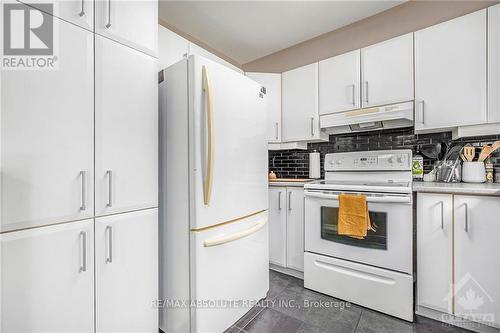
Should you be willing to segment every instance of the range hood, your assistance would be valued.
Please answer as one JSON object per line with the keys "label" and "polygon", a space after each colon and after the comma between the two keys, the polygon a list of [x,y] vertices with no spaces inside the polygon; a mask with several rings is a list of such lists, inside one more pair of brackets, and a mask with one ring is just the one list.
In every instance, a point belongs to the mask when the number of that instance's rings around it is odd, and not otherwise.
{"label": "range hood", "polygon": [[320,115],[320,128],[329,134],[337,134],[368,131],[375,130],[409,127],[414,125],[414,102],[407,102],[396,104],[355,110],[330,114]]}

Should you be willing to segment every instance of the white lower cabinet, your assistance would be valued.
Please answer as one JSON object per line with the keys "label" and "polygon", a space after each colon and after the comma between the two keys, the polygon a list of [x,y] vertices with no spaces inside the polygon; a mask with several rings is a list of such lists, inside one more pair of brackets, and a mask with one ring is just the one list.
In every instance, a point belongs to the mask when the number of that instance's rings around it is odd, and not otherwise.
{"label": "white lower cabinet", "polygon": [[452,278],[452,253],[453,219],[452,215],[453,203],[453,199],[452,195],[444,194],[418,194],[417,201],[417,214],[418,218],[417,227],[417,271],[418,275],[417,280],[417,290],[418,304],[445,313],[452,313],[452,304],[445,299],[451,290]]}
{"label": "white lower cabinet", "polygon": [[499,284],[500,278],[500,222],[498,218],[500,214],[500,197],[484,197],[455,195],[454,200],[454,250],[455,254],[454,275],[455,288],[454,293],[454,309],[455,315],[475,321],[488,323],[492,319],[492,325],[500,329],[500,288]]}
{"label": "white lower cabinet", "polygon": [[299,271],[304,271],[304,196],[302,187],[274,187],[269,189],[269,244],[270,251],[269,255],[271,263],[286,268],[290,268]]}
{"label": "white lower cabinet", "polygon": [[95,219],[95,224],[96,302],[96,332],[158,332],[158,310],[154,306],[154,301],[158,299],[158,268],[157,209],[146,210],[109,216]]}
{"label": "white lower cabinet", "polygon": [[498,220],[500,213],[500,197],[494,197],[418,193],[417,210],[418,219],[417,226],[418,239],[417,270],[418,294],[418,312],[422,314],[428,309],[449,314],[486,325],[500,328],[500,289],[497,284],[500,279],[500,224]]}
{"label": "white lower cabinet", "polygon": [[7,233],[1,235],[1,316],[0,332],[79,332],[86,333],[94,331],[94,282],[93,219],[69,223]]}
{"label": "white lower cabinet", "polygon": [[269,189],[269,261],[273,264],[284,267],[286,266],[286,239],[287,235],[286,228],[286,215],[284,212],[286,208],[285,205],[286,187],[273,187]]}

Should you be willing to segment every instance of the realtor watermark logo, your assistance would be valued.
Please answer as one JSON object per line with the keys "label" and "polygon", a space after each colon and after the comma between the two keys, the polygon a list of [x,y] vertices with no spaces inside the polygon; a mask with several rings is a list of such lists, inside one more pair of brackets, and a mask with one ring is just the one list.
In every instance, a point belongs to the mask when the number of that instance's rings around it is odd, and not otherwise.
{"label": "realtor watermark logo", "polygon": [[2,3],[3,30],[2,37],[2,45],[3,49],[2,56],[2,70],[48,70],[57,69],[58,62],[56,37],[57,23],[53,16],[55,7],[53,3],[39,3],[36,8],[17,3]]}
{"label": "realtor watermark logo", "polygon": [[490,325],[495,322],[495,313],[490,310],[496,307],[495,301],[488,292],[470,273],[466,273],[462,277],[453,287],[452,291],[442,300],[448,303],[448,309],[454,308],[454,316],[450,315],[443,315],[443,321],[463,327],[472,329],[482,325]]}

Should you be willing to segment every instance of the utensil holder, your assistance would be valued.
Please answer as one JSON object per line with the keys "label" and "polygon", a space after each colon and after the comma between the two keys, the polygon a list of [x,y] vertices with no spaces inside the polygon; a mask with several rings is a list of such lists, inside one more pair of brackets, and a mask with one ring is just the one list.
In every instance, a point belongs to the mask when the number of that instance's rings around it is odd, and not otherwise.
{"label": "utensil holder", "polygon": [[469,183],[484,183],[486,180],[486,171],[484,162],[464,162],[462,170],[462,181]]}

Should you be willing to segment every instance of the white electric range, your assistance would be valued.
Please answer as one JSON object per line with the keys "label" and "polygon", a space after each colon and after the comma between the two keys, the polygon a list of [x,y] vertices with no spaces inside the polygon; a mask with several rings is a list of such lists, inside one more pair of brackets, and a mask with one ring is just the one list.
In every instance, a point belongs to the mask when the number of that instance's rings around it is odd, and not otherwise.
{"label": "white electric range", "polygon": [[[304,281],[305,287],[413,322],[413,254],[412,167],[412,150],[393,150],[326,154],[324,163],[325,180],[305,184],[305,230]],[[357,239],[337,234],[339,205],[338,195],[342,193],[362,194],[367,197],[370,220],[376,227],[376,231],[370,231],[365,239]]]}

